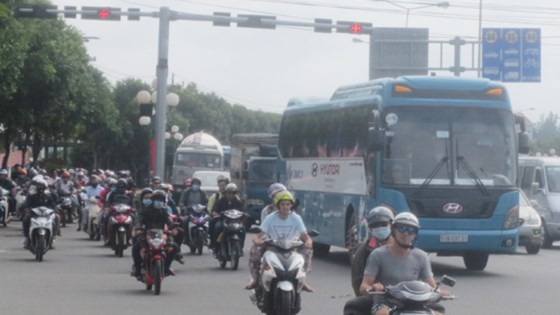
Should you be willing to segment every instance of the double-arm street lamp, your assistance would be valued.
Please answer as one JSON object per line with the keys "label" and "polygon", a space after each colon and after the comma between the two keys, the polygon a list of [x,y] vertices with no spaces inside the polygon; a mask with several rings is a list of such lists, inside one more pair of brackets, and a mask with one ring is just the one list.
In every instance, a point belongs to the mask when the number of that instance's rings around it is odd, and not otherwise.
{"label": "double-arm street lamp", "polygon": [[410,11],[420,9],[431,7],[438,7],[442,8],[447,9],[450,5],[448,1],[444,1],[435,3],[426,3],[426,4],[414,7],[408,7],[395,2],[390,0],[376,0],[374,1],[379,1],[386,2],[402,9],[406,10],[406,22],[405,27],[408,28],[409,17]]}
{"label": "double-arm street lamp", "polygon": [[[139,125],[146,126],[151,123],[151,117],[156,112],[155,137],[155,141],[154,146],[150,145],[150,156],[155,157],[156,175],[163,176],[165,161],[163,157],[165,156],[165,146],[163,142],[166,135],[165,129],[166,121],[166,115],[158,117],[157,113],[166,113],[166,111],[158,111],[154,109],[154,105],[158,104],[158,97],[155,91],[151,93],[148,91],[142,90],[137,93],[136,99],[140,106],[141,117],[139,119]],[[166,106],[176,107],[179,102],[179,96],[174,93],[168,93],[166,96]],[[182,140],[183,134],[178,133],[179,127],[177,126],[172,126],[172,132],[175,139],[181,138]],[[150,163],[150,167],[153,167],[153,163]],[[155,152],[151,152],[154,147]],[[177,130],[174,133],[173,130]]]}

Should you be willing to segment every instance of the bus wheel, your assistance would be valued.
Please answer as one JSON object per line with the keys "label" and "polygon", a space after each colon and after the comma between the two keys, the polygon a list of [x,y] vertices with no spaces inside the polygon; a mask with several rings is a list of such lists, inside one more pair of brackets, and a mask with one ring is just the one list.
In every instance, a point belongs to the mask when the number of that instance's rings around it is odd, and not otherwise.
{"label": "bus wheel", "polygon": [[313,256],[316,257],[324,257],[328,255],[330,250],[330,245],[323,244],[319,243],[313,242]]}
{"label": "bus wheel", "polygon": [[467,269],[473,271],[480,271],[484,270],[487,264],[489,258],[489,254],[487,253],[467,253],[463,255],[463,257],[464,263]]}

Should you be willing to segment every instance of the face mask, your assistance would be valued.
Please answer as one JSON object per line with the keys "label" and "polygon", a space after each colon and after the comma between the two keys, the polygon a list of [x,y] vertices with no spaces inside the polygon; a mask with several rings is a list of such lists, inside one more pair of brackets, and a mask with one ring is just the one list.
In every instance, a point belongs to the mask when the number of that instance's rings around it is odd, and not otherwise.
{"label": "face mask", "polygon": [[163,209],[164,207],[164,202],[162,201],[157,200],[153,202],[154,207],[158,209]]}
{"label": "face mask", "polygon": [[384,240],[388,238],[390,236],[391,230],[389,226],[383,226],[385,227],[380,227],[372,229],[371,234],[373,236],[379,240]]}
{"label": "face mask", "polygon": [[150,199],[143,199],[142,202],[143,205],[146,206],[150,206],[152,204],[152,200]]}
{"label": "face mask", "polygon": [[200,189],[200,185],[196,184],[194,184],[193,186],[192,184],[192,188],[194,191],[198,191]]}

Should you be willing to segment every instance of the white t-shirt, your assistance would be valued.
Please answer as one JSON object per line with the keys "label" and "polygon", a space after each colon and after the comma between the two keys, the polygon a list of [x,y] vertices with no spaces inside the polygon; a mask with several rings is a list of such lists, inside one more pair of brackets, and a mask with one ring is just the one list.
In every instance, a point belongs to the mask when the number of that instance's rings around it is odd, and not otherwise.
{"label": "white t-shirt", "polygon": [[300,234],[307,231],[302,219],[299,215],[293,212],[284,220],[279,217],[279,212],[274,212],[266,217],[261,224],[261,230],[270,236],[271,238],[276,240],[281,239],[292,239],[299,238]]}

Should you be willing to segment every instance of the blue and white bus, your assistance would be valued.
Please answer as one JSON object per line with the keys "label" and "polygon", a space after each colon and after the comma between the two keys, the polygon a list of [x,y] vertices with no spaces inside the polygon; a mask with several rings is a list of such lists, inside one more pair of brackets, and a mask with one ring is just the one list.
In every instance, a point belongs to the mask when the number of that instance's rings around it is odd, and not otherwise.
{"label": "blue and white bus", "polygon": [[315,254],[327,254],[331,245],[350,249],[367,236],[366,215],[370,209],[378,205],[388,206],[396,212],[411,211],[420,218],[421,228],[416,245],[426,251],[448,256],[462,256],[468,270],[484,270],[491,253],[511,253],[516,250],[518,234],[518,205],[519,195],[516,185],[517,161],[518,151],[528,152],[528,138],[525,132],[518,130],[505,87],[499,83],[483,79],[448,77],[409,76],[392,79],[381,79],[338,88],[329,100],[306,102],[292,99],[284,111],[279,138],[280,151],[287,164],[287,187],[295,193],[302,216],[308,228],[318,230],[321,234],[316,239]]}

